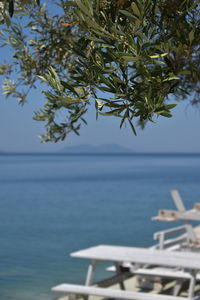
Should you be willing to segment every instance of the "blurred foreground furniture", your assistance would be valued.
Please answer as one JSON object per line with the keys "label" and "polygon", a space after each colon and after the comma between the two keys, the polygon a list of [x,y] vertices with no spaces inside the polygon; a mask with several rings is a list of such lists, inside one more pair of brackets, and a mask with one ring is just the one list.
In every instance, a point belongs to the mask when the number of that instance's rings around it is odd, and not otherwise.
{"label": "blurred foreground furniture", "polygon": [[[93,277],[96,265],[100,263],[109,261],[114,263],[118,274],[120,274],[120,265],[127,262],[133,265],[133,269],[129,271],[134,274],[135,270],[134,265],[138,264],[141,266],[146,264],[156,266],[174,267],[182,270],[187,269],[188,278],[189,280],[188,299],[195,299],[194,294],[194,290],[197,274],[200,269],[200,254],[198,253],[175,251],[160,250],[148,248],[124,247],[118,246],[100,245],[98,246],[78,251],[71,254],[72,257],[88,259],[91,261],[89,265],[86,280],[86,286],[66,284],[62,284],[52,288],[53,291],[69,293],[73,295],[77,294],[90,295],[96,295],[115,298],[130,299],[140,299],[144,300],[157,299],[182,300],[186,298],[166,295],[154,295],[146,293],[134,292],[108,289],[104,289],[100,287],[92,287]],[[175,273],[173,274],[177,279],[181,277],[181,274]],[[124,289],[123,282],[121,282],[121,289]]]}
{"label": "blurred foreground furniture", "polygon": [[[73,300],[80,296],[86,300],[90,295],[99,296],[102,298],[127,299],[134,300],[183,300],[187,299],[191,300],[196,299],[195,292],[196,281],[200,281],[200,242],[200,226],[193,228],[191,221],[200,221],[200,203],[195,203],[193,209],[186,210],[178,190],[172,190],[171,194],[177,210],[160,210],[157,216],[153,218],[154,220],[165,221],[182,221],[183,225],[154,233],[154,238],[159,243],[149,248],[126,247],[105,245],[101,245],[78,251],[71,254],[72,257],[78,258],[82,258],[90,260],[85,285],[79,285],[63,283],[52,288],[52,291],[57,292],[67,293],[70,300]],[[153,294],[145,292],[129,291],[125,289],[124,282],[129,275],[133,276],[137,275],[141,276],[165,278],[175,280],[173,295],[159,294]],[[96,266],[104,262],[112,262],[113,266],[107,269],[116,273],[115,280],[119,285],[120,289],[106,288],[94,283],[93,278]],[[187,297],[179,297],[184,282],[189,282],[188,286]]]}

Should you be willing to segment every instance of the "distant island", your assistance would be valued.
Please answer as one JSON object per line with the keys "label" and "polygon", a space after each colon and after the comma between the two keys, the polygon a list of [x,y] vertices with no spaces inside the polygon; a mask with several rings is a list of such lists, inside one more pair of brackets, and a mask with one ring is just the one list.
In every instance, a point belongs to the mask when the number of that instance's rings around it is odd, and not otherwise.
{"label": "distant island", "polygon": [[72,146],[68,146],[62,149],[60,152],[65,153],[83,153],[87,154],[92,153],[96,154],[113,153],[133,153],[133,151],[132,150],[117,144],[103,144],[95,146],[86,144],[80,144],[82,145]]}

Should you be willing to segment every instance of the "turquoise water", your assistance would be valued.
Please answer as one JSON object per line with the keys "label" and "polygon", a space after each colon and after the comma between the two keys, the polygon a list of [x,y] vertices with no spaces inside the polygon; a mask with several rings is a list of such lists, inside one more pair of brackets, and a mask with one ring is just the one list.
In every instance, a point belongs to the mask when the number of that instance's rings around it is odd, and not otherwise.
{"label": "turquoise water", "polygon": [[[186,207],[190,207],[192,203],[200,201],[200,155],[163,155],[136,155],[43,155],[21,155],[0,155],[0,279],[0,299],[18,300],[55,299],[57,295],[51,292],[50,288],[58,283],[67,282],[84,283],[87,261],[70,258],[69,254],[73,251],[98,244],[105,244],[139,246],[150,246],[153,242],[152,237],[153,232],[177,224],[167,224],[151,221],[151,217],[157,214],[158,209],[162,208],[173,209],[174,205],[170,197],[169,190],[173,188],[179,189],[184,200]],[[100,277],[103,271],[99,270]]]}

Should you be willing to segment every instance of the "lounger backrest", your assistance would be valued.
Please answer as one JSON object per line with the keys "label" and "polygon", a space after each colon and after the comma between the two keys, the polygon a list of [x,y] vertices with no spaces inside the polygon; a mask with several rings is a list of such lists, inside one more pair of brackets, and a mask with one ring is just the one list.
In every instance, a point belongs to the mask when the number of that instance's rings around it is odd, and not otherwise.
{"label": "lounger backrest", "polygon": [[[171,190],[171,194],[178,211],[181,213],[185,212],[186,210],[181,197],[179,192],[177,191],[179,190]],[[187,229],[188,241],[193,243],[197,242],[197,239],[194,231],[192,226],[190,222],[186,221],[185,224]]]}
{"label": "lounger backrest", "polygon": [[178,191],[179,190],[174,190],[176,189],[172,190],[171,189],[171,194],[174,201],[175,205],[176,206],[178,211],[180,212],[184,212],[186,210],[181,197]]}

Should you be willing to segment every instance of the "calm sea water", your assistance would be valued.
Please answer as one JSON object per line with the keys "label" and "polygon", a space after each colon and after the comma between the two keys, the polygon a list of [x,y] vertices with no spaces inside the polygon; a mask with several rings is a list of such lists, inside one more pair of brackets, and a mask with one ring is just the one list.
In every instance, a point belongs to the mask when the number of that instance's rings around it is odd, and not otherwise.
{"label": "calm sea water", "polygon": [[[152,236],[155,231],[177,224],[167,224],[151,221],[151,217],[157,214],[158,209],[162,208],[173,209],[174,205],[170,197],[169,190],[175,188],[180,191],[185,203],[186,207],[190,207],[192,203],[200,201],[200,155],[149,155],[43,155],[32,155],[0,155],[0,299],[5,300],[48,300],[54,299],[57,295],[49,291],[51,287],[61,282],[84,283],[87,266],[87,261],[70,258],[70,252],[98,244],[106,244],[136,246],[148,246],[153,244]],[[103,271],[101,268],[98,276],[102,276]]]}

